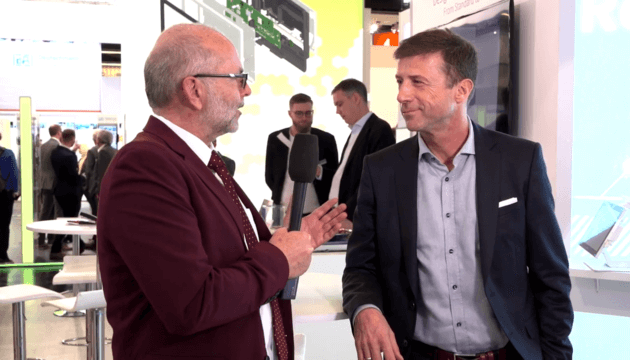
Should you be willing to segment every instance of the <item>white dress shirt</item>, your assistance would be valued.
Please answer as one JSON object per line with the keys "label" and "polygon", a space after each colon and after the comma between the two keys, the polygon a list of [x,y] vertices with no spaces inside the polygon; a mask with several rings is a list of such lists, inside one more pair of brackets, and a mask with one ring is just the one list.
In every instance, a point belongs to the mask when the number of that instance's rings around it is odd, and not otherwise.
{"label": "white dress shirt", "polygon": [[[281,200],[282,205],[288,206],[290,200],[293,194],[294,182],[290,177],[289,172],[289,162],[292,145],[295,137],[291,134],[287,143],[280,139],[289,149],[288,150],[289,155],[287,158],[287,164],[283,187],[282,189]],[[306,193],[303,211],[303,214],[309,214],[315,210],[320,206],[313,183],[307,184]],[[287,139],[281,131],[278,136]]]}
{"label": "white dress shirt", "polygon": [[[209,164],[214,146],[211,144],[208,146],[200,139],[194,135],[162,117],[157,115],[152,115],[161,121],[167,126],[190,147],[193,152],[199,157],[204,164]],[[265,345],[267,354],[271,360],[276,360],[275,343],[272,334],[272,314],[270,304],[266,304],[261,306],[259,310],[263,329]],[[245,211],[256,236],[257,240],[260,239],[250,210],[244,206],[241,199],[241,205]],[[220,177],[215,173],[216,178],[222,183]],[[246,239],[243,238],[246,248]]]}
{"label": "white dress shirt", "polygon": [[337,198],[339,196],[339,192],[340,182],[349,156],[355,143],[357,138],[365,124],[369,118],[373,114],[372,112],[368,112],[351,127],[351,134],[348,143],[344,152],[342,155],[342,160],[333,178],[331,188],[329,195],[329,199]]}

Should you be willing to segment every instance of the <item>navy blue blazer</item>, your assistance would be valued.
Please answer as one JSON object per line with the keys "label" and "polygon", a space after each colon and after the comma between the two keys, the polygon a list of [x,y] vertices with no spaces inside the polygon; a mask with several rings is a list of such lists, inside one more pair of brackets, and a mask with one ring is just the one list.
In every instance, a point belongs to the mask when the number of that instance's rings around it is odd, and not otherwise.
{"label": "navy blue blazer", "polygon": [[[498,322],[515,348],[524,359],[572,359],[572,346],[568,338],[573,322],[573,311],[569,296],[571,286],[568,268],[568,260],[555,214],[551,188],[547,175],[540,144],[484,129],[474,123],[476,162],[476,190],[481,266],[486,294]],[[352,235],[349,240],[343,283],[343,304],[345,312],[351,317],[360,305],[375,304],[381,309],[395,335],[403,356],[409,356],[409,345],[414,333],[421,284],[418,279],[417,238],[417,185],[419,146],[416,136],[367,157],[363,169]],[[502,208],[498,208],[499,201],[517,197],[517,203]]]}
{"label": "navy blue blazer", "polygon": [[54,191],[54,195],[59,196],[71,195],[81,196],[82,192],[82,187],[81,178],[78,172],[78,166],[77,155],[69,149],[63,146],[58,146],[51,152],[51,163],[57,179]]}
{"label": "navy blue blazer", "polygon": [[[353,221],[354,211],[357,204],[357,197],[363,165],[364,157],[368,155],[383,149],[396,143],[393,132],[389,124],[374,114],[372,114],[368,119],[360,132],[348,157],[341,179],[339,189],[339,203],[345,203],[347,206],[348,219]],[[348,145],[349,136],[342,152],[342,157]]]}

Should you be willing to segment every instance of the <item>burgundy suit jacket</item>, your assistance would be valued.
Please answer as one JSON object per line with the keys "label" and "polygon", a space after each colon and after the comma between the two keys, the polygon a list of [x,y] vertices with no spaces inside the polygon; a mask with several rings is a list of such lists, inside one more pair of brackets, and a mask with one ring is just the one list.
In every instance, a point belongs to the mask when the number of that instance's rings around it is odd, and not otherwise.
{"label": "burgundy suit jacket", "polygon": [[[239,197],[252,212],[261,242],[246,252],[242,221],[236,206],[215,176],[190,148],[161,121],[151,117],[143,131],[158,141],[134,141],[124,146],[111,163],[101,185],[98,225],[98,251],[104,294],[107,301],[107,318],[113,329],[113,355],[116,360],[133,359],[161,360],[172,359],[266,359],[259,307],[285,286],[290,269],[286,258],[278,248],[268,242],[271,236],[262,219],[240,187],[236,186]],[[290,359],[293,359],[293,335],[290,301],[280,301],[289,348]]]}

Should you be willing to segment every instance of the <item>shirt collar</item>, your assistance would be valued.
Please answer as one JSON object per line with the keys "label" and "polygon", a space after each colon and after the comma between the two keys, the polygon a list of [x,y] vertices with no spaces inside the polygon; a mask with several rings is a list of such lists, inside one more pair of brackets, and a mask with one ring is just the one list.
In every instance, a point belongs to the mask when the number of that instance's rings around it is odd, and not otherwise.
{"label": "shirt collar", "polygon": [[97,152],[100,152],[105,146],[105,144],[102,145],[97,148]]}
{"label": "shirt collar", "polygon": [[51,139],[56,141],[57,143],[61,145],[61,144],[60,140],[54,137],[51,137]]}
{"label": "shirt collar", "polygon": [[351,130],[352,133],[356,133],[360,132],[360,131],[365,124],[369,118],[373,113],[372,112],[368,112],[355,123],[354,125],[350,126]]}
{"label": "shirt collar", "polygon": [[[456,156],[463,154],[470,154],[475,155],[474,133],[473,129],[472,120],[467,116],[469,127],[469,133],[466,141]],[[431,154],[432,156],[436,156],[430,152],[430,150],[418,132],[419,152],[419,159],[425,154]]]}
{"label": "shirt collar", "polygon": [[212,144],[208,145],[206,144],[200,139],[191,133],[184,129],[176,125],[170,121],[163,117],[154,114],[153,116],[161,121],[174,132],[177,136],[181,138],[192,151],[202,160],[205,165],[209,164],[212,153],[214,147]]}

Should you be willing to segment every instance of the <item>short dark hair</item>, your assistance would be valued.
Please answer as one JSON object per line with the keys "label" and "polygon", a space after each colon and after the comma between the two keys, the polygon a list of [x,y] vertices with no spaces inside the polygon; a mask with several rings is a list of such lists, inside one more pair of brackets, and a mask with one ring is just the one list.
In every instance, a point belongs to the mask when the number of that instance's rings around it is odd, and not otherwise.
{"label": "short dark hair", "polygon": [[61,126],[57,124],[56,124],[49,126],[49,133],[51,137],[57,135],[60,131],[61,133]]}
{"label": "short dark hair", "polygon": [[65,143],[67,143],[75,139],[75,131],[72,129],[64,129],[62,133],[62,141]]}
{"label": "short dark hair", "polygon": [[332,94],[338,91],[343,91],[346,97],[350,97],[354,93],[358,93],[366,104],[367,102],[367,91],[366,87],[362,82],[355,79],[345,79],[335,86],[331,93]]}
{"label": "short dark hair", "polygon": [[450,87],[465,79],[471,79],[475,84],[478,68],[477,53],[474,46],[466,40],[447,29],[431,29],[426,31],[418,33],[402,42],[399,47],[394,53],[394,57],[398,60],[419,55],[426,55],[436,53],[441,53],[445,64],[444,71],[448,78]]}
{"label": "short dark hair", "polygon": [[291,97],[289,102],[290,108],[295,104],[309,103],[313,104],[311,97],[307,95],[302,93],[298,93]]}

